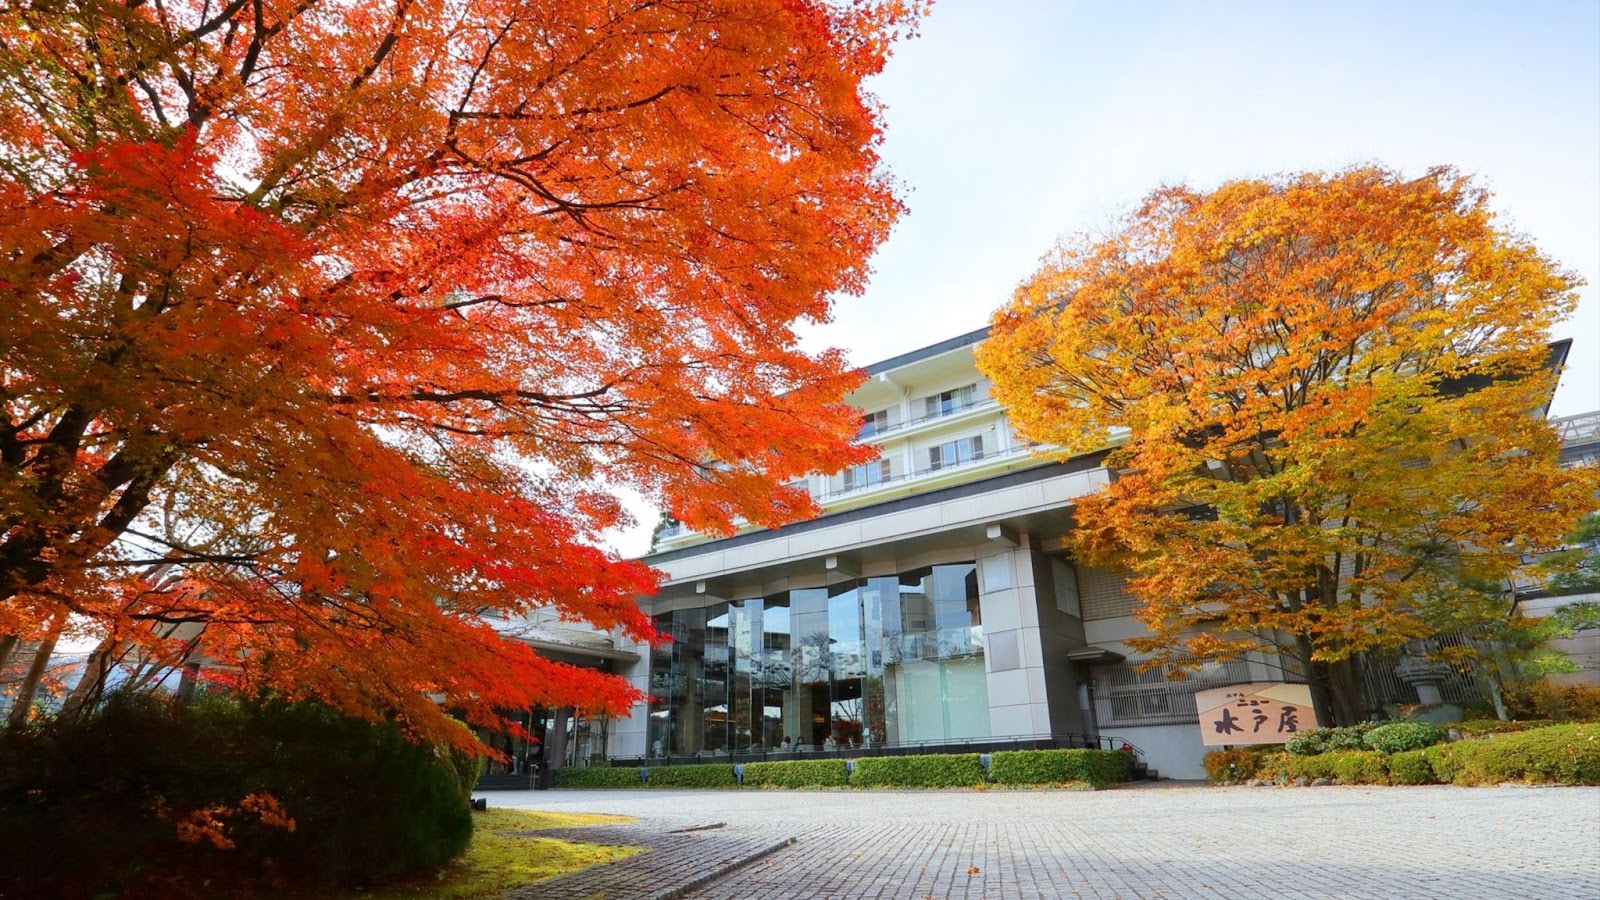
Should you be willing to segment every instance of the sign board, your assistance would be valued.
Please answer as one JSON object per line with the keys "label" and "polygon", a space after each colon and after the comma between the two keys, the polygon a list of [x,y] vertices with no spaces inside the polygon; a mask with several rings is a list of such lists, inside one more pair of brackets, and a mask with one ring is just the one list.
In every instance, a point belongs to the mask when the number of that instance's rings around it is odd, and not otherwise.
{"label": "sign board", "polygon": [[1309,685],[1290,683],[1247,683],[1199,691],[1195,693],[1203,744],[1209,746],[1271,744],[1282,743],[1297,730],[1316,726],[1316,721]]}

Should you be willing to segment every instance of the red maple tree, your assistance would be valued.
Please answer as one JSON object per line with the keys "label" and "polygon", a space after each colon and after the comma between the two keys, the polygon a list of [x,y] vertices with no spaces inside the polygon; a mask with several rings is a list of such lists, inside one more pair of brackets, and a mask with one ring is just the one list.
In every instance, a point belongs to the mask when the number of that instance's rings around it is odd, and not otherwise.
{"label": "red maple tree", "polygon": [[[602,549],[598,536],[626,519],[608,485],[637,488],[694,528],[726,533],[735,517],[771,526],[815,511],[792,478],[861,461],[855,413],[841,398],[858,380],[839,352],[802,353],[793,327],[828,317],[830,296],[862,289],[868,258],[902,208],[877,158],[881,111],[862,85],[919,14],[904,2],[499,0],[129,0],[0,5],[0,637],[34,639],[61,629],[66,613],[117,639],[157,643],[200,632],[207,656],[235,664],[240,684],[323,698],[352,713],[400,716],[424,736],[453,739],[436,698],[489,725],[498,709],[556,702],[615,712],[634,698],[622,680],[546,660],[489,624],[542,605],[644,639],[654,632],[632,601],[655,585],[652,571]],[[174,573],[154,583],[140,575],[155,563]]]}

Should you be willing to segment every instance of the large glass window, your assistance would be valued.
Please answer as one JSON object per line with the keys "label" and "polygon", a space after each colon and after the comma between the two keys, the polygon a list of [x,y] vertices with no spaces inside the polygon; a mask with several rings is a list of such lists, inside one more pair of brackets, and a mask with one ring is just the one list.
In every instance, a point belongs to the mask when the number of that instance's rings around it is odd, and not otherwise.
{"label": "large glass window", "polygon": [[977,384],[973,383],[924,398],[924,417],[931,418],[952,415],[976,404],[978,399]]}
{"label": "large glass window", "polygon": [[882,484],[892,480],[892,461],[888,459],[881,459],[844,470],[841,474],[842,491],[846,492],[864,489]]}
{"label": "large glass window", "polygon": [[864,438],[887,431],[889,427],[889,410],[880,410],[863,415],[861,421],[861,428],[858,434],[858,438]]}
{"label": "large glass window", "polygon": [[988,736],[988,708],[976,566],[970,562],[921,568],[895,576],[844,582],[827,588],[803,589],[659,616],[657,627],[673,636],[673,644],[652,650],[649,752],[653,755],[692,756],[696,754],[785,749],[784,739],[806,750],[973,739]]}
{"label": "large glass window", "polygon": [[984,458],[983,439],[981,435],[975,435],[970,437],[948,442],[928,448],[929,470],[934,471],[959,466]]}

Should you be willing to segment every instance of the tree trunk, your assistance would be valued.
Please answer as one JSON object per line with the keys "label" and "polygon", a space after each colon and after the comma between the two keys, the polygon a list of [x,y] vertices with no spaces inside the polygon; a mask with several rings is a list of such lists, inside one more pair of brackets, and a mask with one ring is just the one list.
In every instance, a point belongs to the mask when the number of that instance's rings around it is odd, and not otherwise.
{"label": "tree trunk", "polygon": [[26,723],[29,719],[39,684],[47,668],[65,621],[63,614],[54,622],[48,635],[41,641],[32,664],[17,693],[8,720],[9,725],[15,727]]}
{"label": "tree trunk", "polygon": [[1357,662],[1352,658],[1329,663],[1330,691],[1337,724],[1344,726],[1358,724],[1366,719],[1365,693]]}
{"label": "tree trunk", "polygon": [[9,659],[20,640],[17,635],[6,635],[0,638],[0,673],[2,673],[9,661]]}
{"label": "tree trunk", "polygon": [[106,678],[113,665],[119,642],[108,636],[102,640],[86,661],[83,676],[63,704],[60,714],[61,718],[76,718],[96,704],[103,691]]}

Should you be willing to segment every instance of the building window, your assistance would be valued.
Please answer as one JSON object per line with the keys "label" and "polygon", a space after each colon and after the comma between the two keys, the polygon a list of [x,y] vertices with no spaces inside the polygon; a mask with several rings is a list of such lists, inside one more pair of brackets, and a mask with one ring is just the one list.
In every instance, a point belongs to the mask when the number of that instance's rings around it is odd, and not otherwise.
{"label": "building window", "polygon": [[928,448],[929,470],[936,471],[957,466],[977,460],[981,460],[984,456],[983,439],[981,435],[975,435],[970,437],[944,443],[940,445]]}
{"label": "building window", "polygon": [[861,428],[858,434],[858,438],[865,438],[889,430],[889,410],[880,410],[863,415],[861,421]]}
{"label": "building window", "polygon": [[924,414],[927,419],[951,415],[976,405],[978,398],[977,384],[973,383],[924,398]]}
{"label": "building window", "polygon": [[849,468],[842,473],[843,491],[848,492],[872,487],[892,480],[891,460],[883,459]]}
{"label": "building window", "polygon": [[976,566],[972,561],[924,567],[892,575],[841,582],[826,588],[797,589],[673,612],[656,617],[657,628],[674,636],[672,644],[652,647],[647,754],[682,758],[740,752],[784,750],[784,738],[810,752],[827,747],[873,747],[985,739],[990,733],[983,627]]}
{"label": "building window", "polygon": [[819,499],[818,495],[818,491],[813,484],[810,477],[799,479],[786,483],[786,486],[796,488],[804,491],[811,496],[813,500]]}
{"label": "building window", "polygon": [[1242,660],[1200,662],[1197,669],[1191,669],[1189,660],[1179,659],[1145,669],[1136,661],[1097,666],[1093,670],[1096,719],[1099,728],[1194,723],[1199,721],[1194,695],[1197,691],[1251,681],[1248,664]]}

